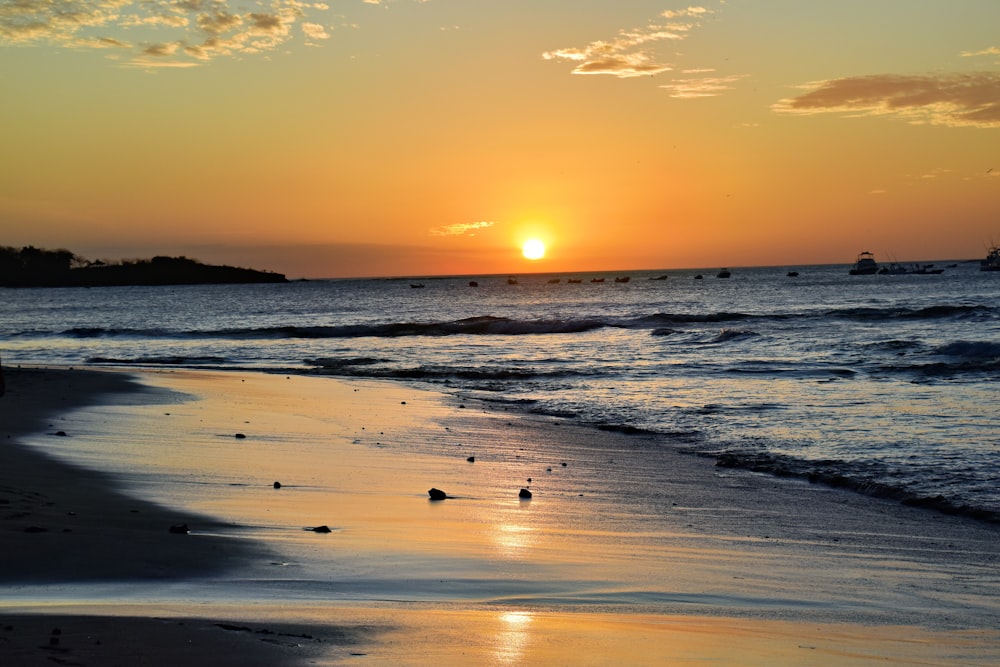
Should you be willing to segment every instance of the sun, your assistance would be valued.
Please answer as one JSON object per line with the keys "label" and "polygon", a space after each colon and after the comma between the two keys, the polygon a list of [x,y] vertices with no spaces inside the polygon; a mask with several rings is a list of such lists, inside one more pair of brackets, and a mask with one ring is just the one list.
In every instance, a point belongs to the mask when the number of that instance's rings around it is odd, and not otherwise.
{"label": "sun", "polygon": [[525,241],[522,247],[522,253],[525,258],[531,260],[537,260],[544,257],[546,249],[544,243],[538,239],[532,239]]}

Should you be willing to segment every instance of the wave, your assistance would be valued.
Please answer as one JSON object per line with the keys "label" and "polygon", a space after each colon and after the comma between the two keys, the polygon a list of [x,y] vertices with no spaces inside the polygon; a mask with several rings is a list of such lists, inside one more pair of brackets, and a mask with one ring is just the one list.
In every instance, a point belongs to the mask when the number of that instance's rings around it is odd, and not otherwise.
{"label": "wave", "polygon": [[863,307],[838,309],[824,312],[829,317],[862,321],[897,320],[901,319],[910,320],[953,318],[959,319],[978,318],[988,317],[995,318],[998,314],[998,308],[981,305],[937,305],[928,307],[916,308],[897,307],[887,308]]}
{"label": "wave", "polygon": [[1000,343],[989,341],[968,341],[961,340],[943,344],[925,351],[921,358],[926,360],[929,356],[932,360],[921,362],[912,361],[908,363],[885,364],[879,367],[879,372],[900,373],[908,373],[931,377],[945,377],[972,374],[995,373],[1000,370]]}
{"label": "wave", "polygon": [[706,315],[682,315],[660,314],[630,318],[599,316],[562,319],[546,319],[524,320],[491,316],[479,316],[450,321],[366,323],[320,326],[282,326],[179,331],[164,329],[145,329],[82,327],[65,330],[60,335],[74,338],[121,337],[183,339],[211,338],[224,339],[262,339],[327,338],[331,339],[369,337],[384,338],[420,336],[484,335],[509,336],[583,333],[603,328],[620,328],[629,329],[662,328],[664,323],[710,323],[744,319],[752,316],[734,313],[717,313]]}
{"label": "wave", "polygon": [[981,341],[957,341],[937,347],[932,352],[938,355],[963,358],[968,359],[996,359],[1000,358],[1000,343]]}
{"label": "wave", "polygon": [[89,357],[85,362],[89,364],[114,365],[157,365],[180,366],[217,365],[228,364],[229,360],[223,357],[209,356],[151,356],[128,359],[107,357]]}
{"label": "wave", "polygon": [[480,383],[537,380],[548,380],[578,376],[581,374],[572,370],[541,371],[528,367],[492,367],[430,366],[400,367],[378,364],[391,364],[390,360],[383,360],[364,357],[349,359],[306,359],[304,363],[314,368],[314,372],[318,374],[351,377],[437,381],[459,380]]}
{"label": "wave", "polygon": [[[383,338],[422,336],[433,337],[463,335],[511,336],[584,333],[606,328],[651,330],[652,335],[665,336],[676,332],[678,326],[704,324],[732,324],[756,320],[786,321],[798,318],[810,319],[825,318],[873,321],[908,319],[971,318],[987,319],[1000,317],[1000,309],[979,305],[947,305],[918,308],[847,308],[823,312],[749,314],[741,312],[677,313],[663,312],[631,317],[617,317],[606,315],[540,319],[520,319],[485,315],[447,321],[360,323],[309,326],[291,325],[201,330],[173,330],[165,328],[128,328],[74,327],[55,334],[72,338],[80,338],[224,339],[253,340]],[[712,342],[722,342],[747,330],[729,327],[723,329],[725,338]],[[44,337],[53,333],[31,331],[18,334],[27,337]]]}
{"label": "wave", "polygon": [[870,496],[895,500],[907,505],[931,509],[945,514],[966,516],[991,523],[1000,523],[1000,513],[974,506],[957,497],[949,497],[941,493],[922,491],[900,483],[885,481],[892,476],[892,472],[881,465],[873,462],[864,463],[860,462],[851,463],[837,460],[806,460],[779,454],[758,451],[746,452],[728,451],[714,454],[718,467],[743,469],[783,477],[799,478],[837,488],[842,488]]}
{"label": "wave", "polygon": [[759,334],[753,331],[742,329],[722,329],[718,334],[709,341],[709,343],[719,343],[742,340],[759,336]]}

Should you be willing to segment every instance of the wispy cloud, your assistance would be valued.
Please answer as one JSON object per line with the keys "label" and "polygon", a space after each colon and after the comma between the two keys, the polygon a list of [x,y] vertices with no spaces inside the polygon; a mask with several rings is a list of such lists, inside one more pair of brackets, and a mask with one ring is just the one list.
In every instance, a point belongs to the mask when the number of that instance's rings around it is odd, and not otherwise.
{"label": "wispy cloud", "polygon": [[972,72],[963,73],[924,75],[906,75],[884,74],[843,78],[811,83],[802,87],[808,91],[798,96],[781,100],[771,107],[777,112],[797,114],[840,113],[859,116],[886,115],[917,124],[990,128],[1000,127],[1000,72]]}
{"label": "wispy cloud", "polygon": [[713,12],[703,7],[691,7],[681,10],[669,10],[661,13],[656,20],[644,27],[630,30],[620,30],[614,39],[594,41],[583,47],[562,48],[542,53],[542,57],[547,60],[575,63],[572,73],[585,75],[604,74],[624,78],[655,75],[673,69],[672,65],[661,61],[655,53],[651,53],[652,46],[658,42],[684,40],[691,30],[699,25],[698,19]]}
{"label": "wispy cloud", "polygon": [[310,44],[329,38],[328,27],[311,18],[330,8],[326,3],[301,0],[17,0],[0,3],[0,45],[28,45],[44,43],[74,49],[109,48],[119,51],[118,58],[132,65],[151,67],[180,67],[203,63],[217,57],[256,54],[271,51],[297,37]]}
{"label": "wispy cloud", "polygon": [[968,51],[960,53],[962,57],[972,57],[995,56],[1000,56],[1000,47],[990,47],[977,51]]}
{"label": "wispy cloud", "polygon": [[669,91],[671,97],[680,98],[697,98],[717,96],[733,88],[735,83],[748,75],[711,76],[712,70],[703,71],[704,76],[688,76],[684,78],[673,79],[666,83],[658,86]]}
{"label": "wispy cloud", "polygon": [[458,223],[434,228],[430,230],[431,235],[438,236],[456,236],[461,235],[474,236],[476,232],[493,226],[497,223],[490,221],[479,221],[468,223]]}

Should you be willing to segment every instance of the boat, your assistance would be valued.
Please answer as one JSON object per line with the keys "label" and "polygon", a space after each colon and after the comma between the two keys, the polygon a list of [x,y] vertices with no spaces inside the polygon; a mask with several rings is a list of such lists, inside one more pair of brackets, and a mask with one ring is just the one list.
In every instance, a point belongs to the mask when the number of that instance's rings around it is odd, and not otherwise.
{"label": "boat", "polygon": [[630,280],[630,276],[625,276],[623,277],[616,277],[615,280],[616,283],[628,283]]}
{"label": "boat", "polygon": [[718,278],[728,278],[731,276],[731,272],[726,268],[724,268],[720,270],[720,272],[715,276]]}
{"label": "boat", "polygon": [[980,263],[980,271],[1000,271],[1000,246],[994,246],[989,249],[986,257]]}
{"label": "boat", "polygon": [[880,270],[876,262],[872,253],[868,251],[864,251],[859,254],[853,267],[849,272],[850,275],[871,275],[875,274]]}
{"label": "boat", "polygon": [[559,284],[561,280],[560,278],[552,278],[547,281],[549,285],[550,284]]}
{"label": "boat", "polygon": [[476,281],[469,281],[468,285],[470,286],[468,287],[478,287],[479,285],[480,284]]}
{"label": "boat", "polygon": [[666,274],[662,275],[661,275],[654,277],[650,277],[649,280],[656,281],[660,281],[668,279],[669,276]]}
{"label": "boat", "polygon": [[923,265],[914,265],[913,269],[910,272],[914,274],[925,275],[935,275],[943,273],[944,269],[934,268],[934,264],[925,264]]}
{"label": "boat", "polygon": [[416,289],[424,288],[425,286],[424,284],[420,283],[411,283],[410,286],[411,288]]}
{"label": "boat", "polygon": [[518,280],[512,276],[507,279],[507,284],[510,285],[516,285],[518,284]]}
{"label": "boat", "polygon": [[572,279],[567,279],[567,283],[574,284],[578,284],[582,283],[582,279],[574,279],[570,278]]}
{"label": "boat", "polygon": [[893,262],[886,266],[880,267],[877,274],[884,275],[896,275],[909,273],[905,267],[894,262]]}
{"label": "boat", "polygon": [[786,273],[787,278],[788,277],[798,277],[799,275],[800,274],[796,271],[790,271]]}
{"label": "boat", "polygon": [[590,282],[593,283],[601,283],[605,282],[605,278],[592,278]]}

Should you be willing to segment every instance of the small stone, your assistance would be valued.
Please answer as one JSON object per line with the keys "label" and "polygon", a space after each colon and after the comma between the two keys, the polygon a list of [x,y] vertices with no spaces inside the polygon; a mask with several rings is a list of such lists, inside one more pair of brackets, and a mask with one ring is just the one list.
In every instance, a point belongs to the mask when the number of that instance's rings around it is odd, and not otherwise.
{"label": "small stone", "polygon": [[309,529],[314,532],[319,533],[330,533],[333,531],[326,525],[322,525]]}
{"label": "small stone", "polygon": [[519,498],[524,499],[532,499],[532,494],[527,488],[522,488],[519,492]]}
{"label": "small stone", "polygon": [[60,430],[55,433],[56,436],[65,437],[67,436],[67,433],[64,431]]}
{"label": "small stone", "polygon": [[185,523],[170,525],[169,532],[173,534],[189,534],[189,526]]}
{"label": "small stone", "polygon": [[280,489],[282,486],[280,482],[279,481],[275,481],[273,484],[273,488],[278,489]]}
{"label": "small stone", "polygon": [[436,488],[431,488],[428,492],[429,496],[431,500],[443,500],[447,498],[447,496],[445,492]]}
{"label": "small stone", "polygon": [[236,433],[234,437],[237,439],[245,439],[246,437],[246,435],[242,433]]}
{"label": "small stone", "polygon": [[475,462],[475,456],[469,456],[466,460],[471,463]]}

